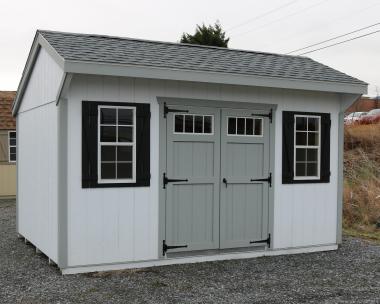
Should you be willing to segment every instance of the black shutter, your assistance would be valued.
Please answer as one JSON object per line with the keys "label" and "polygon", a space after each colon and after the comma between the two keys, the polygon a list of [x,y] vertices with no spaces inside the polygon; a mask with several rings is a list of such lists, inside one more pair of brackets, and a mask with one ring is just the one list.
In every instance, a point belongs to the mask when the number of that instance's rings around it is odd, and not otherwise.
{"label": "black shutter", "polygon": [[[115,187],[125,187],[150,186],[150,104],[134,103],[95,102],[89,101],[83,101],[82,104],[82,188]],[[98,105],[121,106],[130,106],[136,108],[136,183],[98,183],[98,137]]]}
{"label": "black shutter", "polygon": [[320,181],[328,183],[330,180],[330,139],[331,119],[330,114],[324,113],[326,114],[321,114],[321,160],[320,177],[321,177]]}
{"label": "black shutter", "polygon": [[82,188],[91,188],[97,186],[97,119],[97,103],[84,101],[82,104]]}
{"label": "black shutter", "polygon": [[282,147],[282,183],[285,184],[293,183],[294,171],[294,130],[294,112],[288,112],[284,111],[282,119],[283,119],[282,126],[283,130]]}
{"label": "black shutter", "polygon": [[136,186],[150,186],[150,104],[136,104],[136,153],[137,157],[136,162]]}

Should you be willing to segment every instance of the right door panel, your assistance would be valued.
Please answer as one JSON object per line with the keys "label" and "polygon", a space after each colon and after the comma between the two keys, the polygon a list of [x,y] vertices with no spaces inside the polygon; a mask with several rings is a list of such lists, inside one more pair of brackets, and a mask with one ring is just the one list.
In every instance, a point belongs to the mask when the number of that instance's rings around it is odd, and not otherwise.
{"label": "right door panel", "polygon": [[222,110],[221,121],[221,175],[220,208],[220,248],[233,248],[254,246],[251,242],[266,239],[268,235],[268,199],[269,185],[268,181],[250,181],[257,179],[264,179],[269,177],[269,117],[253,116],[261,111],[233,110]]}

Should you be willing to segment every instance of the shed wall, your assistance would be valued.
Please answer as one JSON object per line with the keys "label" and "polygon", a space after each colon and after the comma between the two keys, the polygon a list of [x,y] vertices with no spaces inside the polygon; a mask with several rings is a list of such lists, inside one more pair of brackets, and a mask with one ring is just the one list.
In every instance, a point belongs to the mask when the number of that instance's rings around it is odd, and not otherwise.
{"label": "shed wall", "polygon": [[41,49],[37,59],[27,88],[23,97],[20,109],[17,115],[17,212],[17,231],[55,262],[58,258],[58,210],[57,178],[58,174],[57,166],[58,158],[57,153],[58,135],[58,110],[55,100],[62,75],[62,71],[45,51]]}
{"label": "shed wall", "polygon": [[[274,194],[274,225],[273,230],[274,248],[285,248],[302,246],[332,244],[336,243],[337,208],[338,130],[339,97],[337,94],[235,86],[173,81],[93,76],[74,76],[68,95],[68,256],[68,266],[158,259],[158,200],[159,174],[158,159],[159,147],[158,138],[159,124],[157,96],[197,99],[278,104],[275,119],[276,144],[275,149]],[[129,102],[142,102],[151,104],[152,117],[151,122],[151,186],[140,188],[109,188],[81,189],[81,100]],[[282,110],[297,111],[330,112],[332,117],[331,140],[331,181],[327,184],[309,184],[281,185],[282,131]]]}

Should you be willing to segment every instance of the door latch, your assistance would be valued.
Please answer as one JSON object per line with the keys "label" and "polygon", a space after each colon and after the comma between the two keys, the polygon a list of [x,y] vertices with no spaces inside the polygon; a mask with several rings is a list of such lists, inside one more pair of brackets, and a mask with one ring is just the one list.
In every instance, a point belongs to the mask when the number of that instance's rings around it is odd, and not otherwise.
{"label": "door latch", "polygon": [[168,251],[166,250],[181,248],[186,248],[189,246],[187,245],[183,245],[173,246],[167,245],[165,240],[163,240],[163,256],[165,256],[166,252]]}
{"label": "door latch", "polygon": [[273,186],[272,185],[272,174],[270,173],[268,178],[257,179],[253,179],[249,180],[252,182],[257,181],[262,181],[267,182],[269,183],[269,187]]}
{"label": "door latch", "polygon": [[227,181],[226,177],[225,179],[224,177],[222,181],[225,185],[227,189],[227,183],[228,185]]}
{"label": "door latch", "polygon": [[188,179],[170,179],[166,177],[166,173],[163,173],[163,189],[166,189],[166,185],[169,183],[176,182],[188,182]]}

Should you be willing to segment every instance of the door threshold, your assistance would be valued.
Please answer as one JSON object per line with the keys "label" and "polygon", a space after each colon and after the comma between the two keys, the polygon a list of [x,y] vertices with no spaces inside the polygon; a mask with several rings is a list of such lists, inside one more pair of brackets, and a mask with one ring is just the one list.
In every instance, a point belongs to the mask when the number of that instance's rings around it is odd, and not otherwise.
{"label": "door threshold", "polygon": [[237,253],[248,252],[265,251],[266,247],[265,245],[256,245],[258,246],[254,246],[235,248],[220,249],[200,250],[191,251],[173,252],[167,252],[166,254],[167,258],[178,258],[185,257],[204,256],[217,255],[226,254]]}

